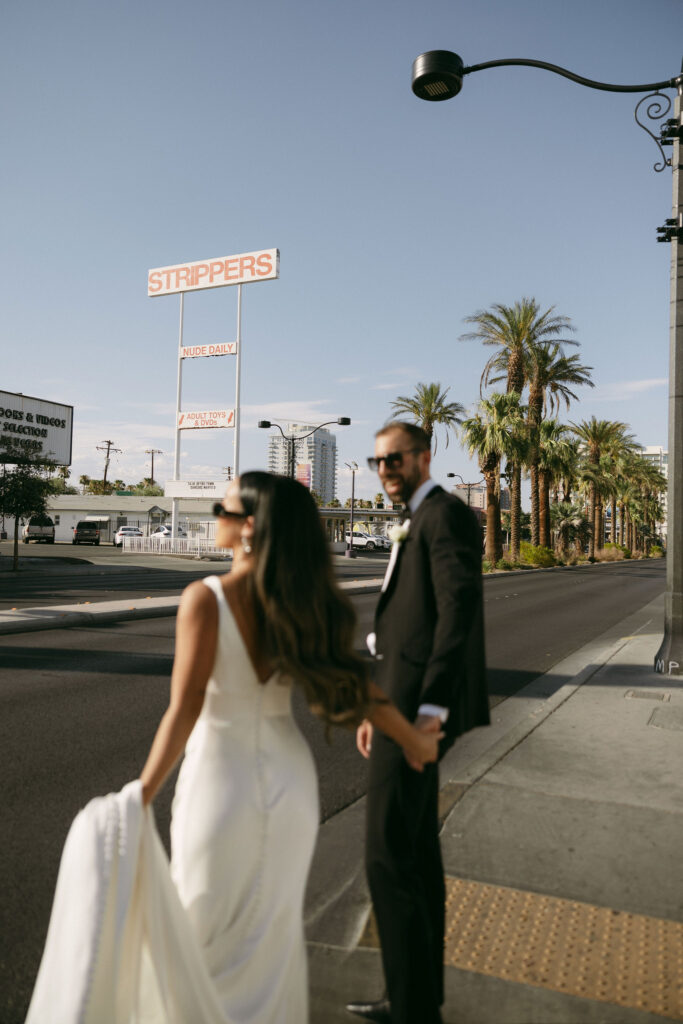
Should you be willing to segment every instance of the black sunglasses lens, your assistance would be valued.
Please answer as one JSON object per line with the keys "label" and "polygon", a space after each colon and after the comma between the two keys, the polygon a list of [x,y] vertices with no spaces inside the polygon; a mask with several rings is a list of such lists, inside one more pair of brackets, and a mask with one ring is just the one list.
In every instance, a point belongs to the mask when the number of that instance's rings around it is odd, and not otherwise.
{"label": "black sunglasses lens", "polygon": [[403,453],[399,452],[387,454],[385,461],[386,467],[389,470],[400,468],[403,464]]}
{"label": "black sunglasses lens", "polygon": [[379,463],[377,459],[373,457],[368,457],[367,462],[368,468],[373,472],[377,471]]}
{"label": "black sunglasses lens", "polygon": [[214,503],[212,512],[214,517],[222,517],[224,513],[224,508],[220,502]]}

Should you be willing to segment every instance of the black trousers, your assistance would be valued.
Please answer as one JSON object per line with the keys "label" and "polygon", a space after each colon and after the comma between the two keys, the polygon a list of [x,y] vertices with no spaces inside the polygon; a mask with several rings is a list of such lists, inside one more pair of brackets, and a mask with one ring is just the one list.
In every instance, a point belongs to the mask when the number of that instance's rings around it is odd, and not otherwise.
{"label": "black trousers", "polygon": [[441,1024],[440,1006],[443,1002],[443,968],[445,909],[445,886],[438,831],[438,766],[429,764],[421,774],[409,767],[400,748],[375,730],[372,745],[367,802],[366,871],[379,931],[387,993],[391,1004],[392,1024]]}

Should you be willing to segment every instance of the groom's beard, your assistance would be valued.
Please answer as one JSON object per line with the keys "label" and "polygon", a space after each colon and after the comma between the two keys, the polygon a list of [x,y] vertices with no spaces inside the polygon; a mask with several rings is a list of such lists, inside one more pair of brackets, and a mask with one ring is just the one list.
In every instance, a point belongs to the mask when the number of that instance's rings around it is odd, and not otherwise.
{"label": "groom's beard", "polygon": [[[416,464],[412,472],[403,471],[399,474],[387,476],[384,482],[385,487],[385,491],[390,500],[394,502],[398,499],[406,506],[409,500],[417,489],[420,483],[421,472],[419,467]],[[386,483],[401,480],[401,486],[397,496],[390,494],[386,489]]]}

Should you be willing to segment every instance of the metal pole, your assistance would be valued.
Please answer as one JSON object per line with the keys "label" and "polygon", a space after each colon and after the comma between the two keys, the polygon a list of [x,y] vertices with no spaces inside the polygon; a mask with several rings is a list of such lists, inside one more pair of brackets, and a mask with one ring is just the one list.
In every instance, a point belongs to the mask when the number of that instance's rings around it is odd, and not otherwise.
{"label": "metal pole", "polygon": [[352,558],[356,557],[353,548],[354,509],[355,491],[355,469],[351,469],[352,475],[352,489],[351,498],[350,517],[349,540],[349,544],[346,552],[346,556]]}
{"label": "metal pole", "polygon": [[[180,434],[179,421],[181,409],[182,377],[182,361],[181,354],[183,343],[184,292],[180,292],[180,299],[179,336],[177,382],[176,424],[173,481],[179,480],[180,462]],[[172,516],[171,525],[172,539],[176,538],[177,532],[179,500],[175,495],[172,499]]]}
{"label": "metal pole", "polygon": [[242,345],[241,332],[242,290],[242,285],[237,285],[237,328],[236,375],[234,445],[234,476],[236,479],[239,475],[239,455],[240,433],[240,393],[241,371],[241,349]]}
{"label": "metal pole", "polygon": [[671,675],[683,675],[683,236],[683,178],[681,164],[683,149],[680,137],[681,125],[681,86],[679,86],[674,108],[674,119],[680,130],[674,139],[672,158],[673,183],[672,190],[672,218],[677,229],[671,240],[670,341],[669,386],[667,550],[667,581],[665,607],[664,638],[655,658],[655,672]]}

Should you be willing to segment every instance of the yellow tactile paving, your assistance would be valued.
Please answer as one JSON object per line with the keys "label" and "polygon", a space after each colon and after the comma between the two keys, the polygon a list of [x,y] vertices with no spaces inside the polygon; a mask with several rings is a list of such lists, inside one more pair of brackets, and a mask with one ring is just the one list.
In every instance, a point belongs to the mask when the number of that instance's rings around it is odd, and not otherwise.
{"label": "yellow tactile paving", "polygon": [[[533,892],[447,877],[445,963],[457,968],[660,1015],[675,1020],[683,1020],[683,923],[632,914]],[[376,929],[371,919],[360,942],[364,945],[377,945]]]}

